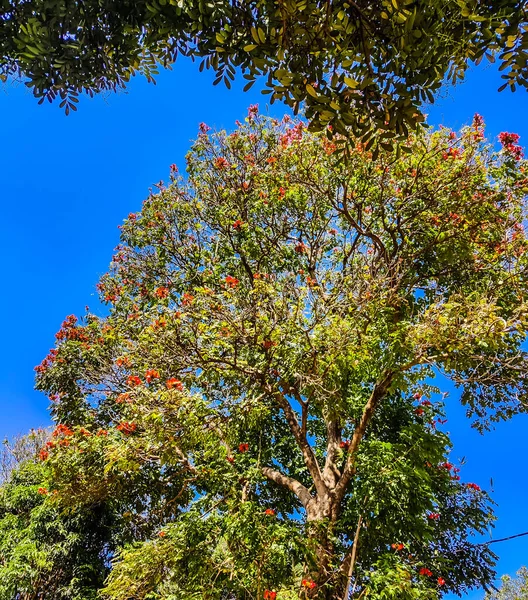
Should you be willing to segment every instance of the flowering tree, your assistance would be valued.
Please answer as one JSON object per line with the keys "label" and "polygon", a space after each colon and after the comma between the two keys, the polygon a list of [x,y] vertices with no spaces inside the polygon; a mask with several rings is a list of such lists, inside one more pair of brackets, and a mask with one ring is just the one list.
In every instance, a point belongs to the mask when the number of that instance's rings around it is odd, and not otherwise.
{"label": "flowering tree", "polygon": [[477,484],[461,482],[458,467],[450,462],[436,375],[442,373],[462,390],[462,401],[480,429],[524,409],[528,390],[523,346],[527,322],[527,241],[522,225],[528,181],[517,137],[504,133],[499,153],[485,143],[481,117],[459,134],[446,130],[411,135],[400,158],[382,153],[376,159],[358,143],[346,167],[334,159],[335,145],[323,135],[308,134],[303,123],[262,118],[252,106],[246,123],[233,133],[210,135],[205,124],[188,157],[187,182],[171,167],[171,182],[146,199],[141,213],[128,215],[110,271],[98,286],[110,313],[105,317],[67,318],[57,336],[57,345],[38,367],[38,387],[50,394],[57,426],[52,443],[40,454],[53,471],[57,497],[73,507],[111,500],[128,503],[126,517],[138,530],[137,543],[122,548],[103,593],[109,598],[279,598],[437,598],[439,594],[489,582],[494,556],[485,546],[471,543],[470,534],[484,531],[492,519],[488,497]]}

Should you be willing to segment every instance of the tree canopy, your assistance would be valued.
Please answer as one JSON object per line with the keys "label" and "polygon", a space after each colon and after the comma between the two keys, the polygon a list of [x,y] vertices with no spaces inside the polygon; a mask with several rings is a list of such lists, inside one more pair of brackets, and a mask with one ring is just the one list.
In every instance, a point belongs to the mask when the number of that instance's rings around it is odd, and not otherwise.
{"label": "tree canopy", "polygon": [[238,70],[247,80],[246,89],[262,76],[271,102],[279,100],[296,109],[303,101],[313,129],[325,129],[329,124],[342,135],[351,127],[353,136],[384,130],[386,144],[394,134],[404,135],[422,121],[421,104],[431,102],[444,80],[459,81],[471,63],[498,56],[505,81],[503,87],[527,86],[528,28],[526,0],[386,0],[376,3],[359,0],[331,2],[316,0],[261,0],[249,2],[183,0],[88,0],[66,2],[62,0],[1,0],[0,5],[0,74],[4,76],[22,75],[38,99],[52,101],[59,96],[66,111],[75,110],[79,92],[93,93],[120,88],[138,71],[152,81],[158,65],[171,66],[178,54],[198,59],[201,69],[214,69],[217,83],[223,81],[229,88]]}
{"label": "tree canopy", "polygon": [[307,131],[304,123],[262,117],[254,106],[236,132],[212,134],[204,123],[188,156],[186,179],[172,165],[169,184],[160,183],[138,213],[131,213],[121,229],[122,242],[98,288],[110,311],[107,316],[68,317],[57,335],[57,345],[37,368],[37,387],[50,395],[57,426],[52,443],[39,455],[51,471],[57,499],[73,510],[114,500],[137,537],[135,543],[121,546],[103,594],[114,600],[158,598],[266,599],[370,597],[426,600],[491,582],[494,555],[469,537],[485,531],[492,521],[489,497],[477,484],[461,482],[459,467],[449,460],[449,439],[443,431],[442,395],[433,378],[441,373],[462,389],[462,401],[480,429],[526,408],[527,388],[525,340],[528,320],[527,239],[522,224],[526,215],[527,169],[516,134],[502,133],[499,152],[485,142],[481,116],[459,134],[445,129],[410,134],[400,157],[382,151],[376,159],[359,141],[345,166],[335,158],[335,142]]}
{"label": "tree canopy", "polygon": [[[94,600],[107,575],[112,548],[112,535],[116,527],[116,514],[109,506],[95,503],[68,513],[55,500],[55,495],[50,487],[51,473],[48,463],[39,461],[36,454],[25,453],[23,461],[13,466],[7,479],[0,488],[0,600],[22,599],[27,600],[47,599],[60,600]],[[16,446],[28,449],[34,445],[34,431],[26,438],[20,438]]]}

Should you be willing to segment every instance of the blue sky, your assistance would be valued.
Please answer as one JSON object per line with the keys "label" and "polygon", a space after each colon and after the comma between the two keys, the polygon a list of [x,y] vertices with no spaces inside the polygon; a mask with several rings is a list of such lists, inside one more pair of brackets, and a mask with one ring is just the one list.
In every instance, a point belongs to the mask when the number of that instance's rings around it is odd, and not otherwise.
{"label": "blue sky", "polygon": [[[114,247],[118,244],[118,225],[128,213],[138,210],[151,185],[168,177],[170,163],[184,164],[184,156],[202,120],[217,129],[234,127],[235,119],[243,119],[249,104],[258,103],[263,110],[267,99],[254,88],[243,95],[241,81],[231,91],[211,85],[213,74],[200,74],[190,61],[180,61],[171,72],[162,72],[155,87],[139,79],[133,81],[126,92],[80,100],[79,111],[66,118],[57,106],[39,106],[23,84],[0,87],[0,109],[2,116],[0,199],[3,216],[0,222],[0,250],[3,286],[0,296],[0,324],[3,341],[0,348],[0,438],[48,424],[47,399],[33,390],[33,368],[53,345],[54,336],[66,314],[83,313],[85,305],[96,306],[95,284],[108,265]],[[519,416],[482,437],[470,428],[453,392],[448,401],[448,427],[454,443],[453,459],[466,457],[463,477],[493,491],[498,519],[493,537],[498,538],[528,530],[528,514],[524,507],[528,489],[528,467],[526,443],[528,416]],[[457,128],[470,121],[475,111],[485,116],[488,136],[496,137],[501,130],[521,133],[521,143],[528,145],[528,96],[525,91],[496,93],[500,78],[494,67],[474,69],[463,84],[445,91],[435,106],[429,108],[429,122]],[[493,546],[500,556],[499,573],[514,573],[522,564],[528,564],[528,536]],[[286,109],[276,103],[269,112],[279,117]],[[467,596],[473,600],[481,599],[482,591]]]}

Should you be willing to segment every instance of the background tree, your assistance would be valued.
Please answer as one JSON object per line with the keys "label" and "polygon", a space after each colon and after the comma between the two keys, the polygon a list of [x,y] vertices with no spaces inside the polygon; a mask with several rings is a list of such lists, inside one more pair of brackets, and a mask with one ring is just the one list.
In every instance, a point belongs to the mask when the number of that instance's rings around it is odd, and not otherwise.
{"label": "background tree", "polygon": [[22,75],[40,100],[60,98],[66,111],[75,110],[79,92],[92,93],[120,88],[138,71],[152,81],[158,64],[170,66],[179,54],[200,59],[200,69],[213,68],[218,82],[223,81],[229,88],[238,68],[250,86],[260,77],[265,79],[270,101],[281,100],[296,110],[303,101],[313,128],[323,129],[330,123],[336,132],[344,133],[350,126],[355,136],[383,129],[386,144],[394,133],[404,135],[424,119],[419,108],[423,102],[431,101],[445,79],[460,80],[471,63],[499,55],[506,87],[527,86],[527,0],[498,0],[483,2],[472,0],[386,0],[376,3],[366,1],[264,0],[250,2],[157,0],[125,1],[3,0],[0,4],[0,75]]}
{"label": "background tree", "polygon": [[50,439],[51,433],[51,429],[43,429],[31,430],[28,434],[17,436],[12,440],[7,439],[3,440],[0,450],[0,484],[6,482],[9,478],[12,472],[22,463],[29,460],[35,460],[45,443]]}
{"label": "background tree", "polygon": [[[56,492],[51,487],[51,474],[48,464],[33,454],[14,465],[0,489],[0,600],[68,599],[85,600],[96,598],[97,591],[102,585],[109,569],[109,559],[112,553],[112,534],[115,530],[116,520],[110,508],[94,502],[80,510],[67,513],[55,501]],[[33,432],[16,440],[15,448],[33,448],[37,434]],[[42,459],[53,442],[49,441],[39,453]]]}
{"label": "background tree", "polygon": [[497,590],[490,592],[486,595],[485,600],[526,600],[528,597],[528,570],[526,567],[522,567],[517,573],[517,577],[513,578],[507,575],[501,577],[502,586]]}
{"label": "background tree", "polygon": [[502,133],[499,153],[485,145],[481,117],[459,135],[446,129],[409,136],[404,159],[385,152],[376,159],[358,142],[346,167],[334,159],[335,145],[323,135],[307,134],[304,124],[261,118],[252,106],[246,123],[232,134],[209,135],[205,124],[188,157],[187,183],[171,168],[171,183],[146,199],[141,213],[128,215],[111,269],[98,286],[111,311],[107,317],[67,318],[57,336],[57,346],[38,368],[38,387],[52,396],[58,443],[43,456],[52,469],[59,497],[78,507],[134,490],[135,481],[156,482],[162,489],[145,485],[138,495],[134,518],[151,513],[159,517],[158,535],[122,550],[105,590],[109,598],[268,598],[370,596],[382,598],[435,598],[445,590],[457,591],[490,581],[493,554],[468,540],[470,533],[484,531],[491,519],[487,495],[475,484],[464,484],[445,454],[449,439],[437,429],[443,420],[432,379],[440,371],[462,389],[462,400],[480,428],[525,409],[527,388],[525,341],[527,320],[526,239],[522,224],[525,215],[526,167],[516,134]]}

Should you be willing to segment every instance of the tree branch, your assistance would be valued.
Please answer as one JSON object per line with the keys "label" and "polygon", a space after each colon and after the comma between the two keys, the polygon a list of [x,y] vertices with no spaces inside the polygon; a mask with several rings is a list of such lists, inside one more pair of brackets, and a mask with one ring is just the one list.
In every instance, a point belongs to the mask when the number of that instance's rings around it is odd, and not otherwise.
{"label": "tree branch", "polygon": [[349,447],[346,464],[343,473],[334,490],[336,501],[340,503],[345,494],[346,488],[351,478],[355,472],[355,462],[357,453],[360,443],[364,436],[367,428],[379,403],[385,396],[395,374],[393,371],[388,371],[379,382],[375,386],[368,401],[365,406],[359,423],[355,430]]}
{"label": "tree branch", "polygon": [[281,486],[285,487],[295,494],[306,509],[312,500],[314,499],[306,487],[296,480],[276,470],[269,467],[262,467],[261,470],[265,477]]}
{"label": "tree branch", "polygon": [[[296,414],[284,393],[279,390],[274,390],[271,385],[267,385],[268,392],[273,395],[284,412],[291,431],[303,456],[305,464],[309,471],[313,479],[317,494],[322,497],[327,495],[329,490],[324,481],[321,470],[314,453],[301,426],[299,425]],[[281,380],[281,385],[287,389],[289,389],[287,382]]]}

